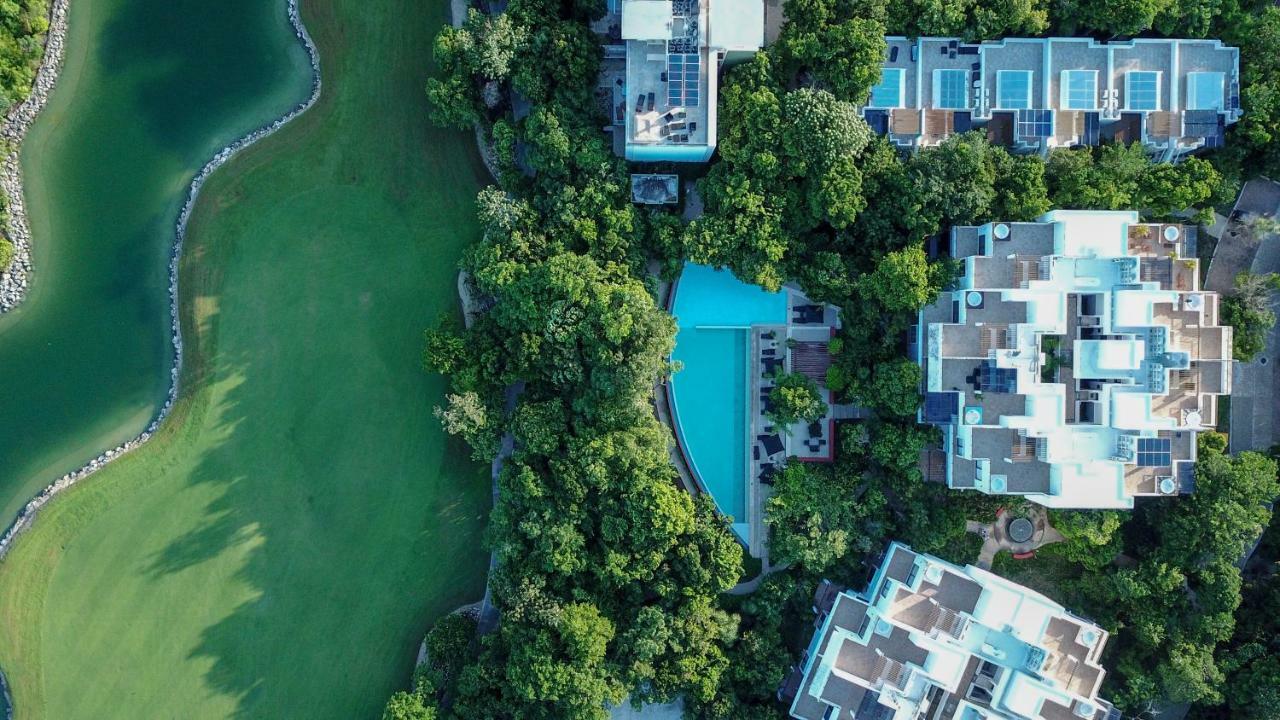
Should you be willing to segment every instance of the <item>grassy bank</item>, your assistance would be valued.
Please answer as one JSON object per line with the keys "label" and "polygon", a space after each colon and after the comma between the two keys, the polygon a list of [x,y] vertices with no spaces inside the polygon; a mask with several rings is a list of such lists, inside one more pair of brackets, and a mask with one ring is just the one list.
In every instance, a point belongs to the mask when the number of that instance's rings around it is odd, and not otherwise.
{"label": "grassy bank", "polygon": [[473,239],[472,201],[481,173],[467,138],[429,129],[421,89],[432,33],[445,18],[445,5],[394,0],[372,6],[350,0],[307,0],[302,12],[321,50],[326,92],[314,110],[230,164],[210,181],[194,216],[182,269],[182,313],[188,345],[184,398],[154,441],[53,503],[0,567],[0,662],[13,684],[19,719],[274,717],[344,718],[372,716],[392,689],[406,680],[420,633],[433,617],[481,594],[486,559],[478,540],[489,498],[487,476],[444,438],[428,414],[442,387],[419,370],[420,328],[455,305],[453,275],[458,251]]}

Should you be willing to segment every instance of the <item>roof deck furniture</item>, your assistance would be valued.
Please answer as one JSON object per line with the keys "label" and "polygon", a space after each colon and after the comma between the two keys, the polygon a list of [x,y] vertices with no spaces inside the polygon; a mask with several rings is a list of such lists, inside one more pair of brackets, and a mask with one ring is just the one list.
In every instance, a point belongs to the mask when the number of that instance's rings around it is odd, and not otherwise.
{"label": "roof deck furniture", "polygon": [[623,153],[628,160],[644,162],[704,162],[712,156],[716,143],[716,105],[721,68],[750,58],[764,43],[764,0],[621,0],[622,29],[621,38],[625,44],[626,86],[642,93],[648,101],[645,112],[680,117],[686,112],[691,120],[688,133],[663,134],[628,116],[624,131]]}
{"label": "roof deck furniture", "polygon": [[758,435],[758,440],[761,442],[766,454],[771,457],[784,451],[784,446],[781,438],[775,433]]}

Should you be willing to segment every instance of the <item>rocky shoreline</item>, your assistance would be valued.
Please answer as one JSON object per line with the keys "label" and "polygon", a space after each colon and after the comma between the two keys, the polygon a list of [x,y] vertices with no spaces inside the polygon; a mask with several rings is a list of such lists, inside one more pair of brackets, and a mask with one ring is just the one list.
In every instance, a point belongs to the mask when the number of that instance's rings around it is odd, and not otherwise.
{"label": "rocky shoreline", "polygon": [[[309,56],[313,74],[312,89],[309,97],[280,118],[250,133],[222,149],[203,167],[190,184],[186,200],[178,218],[169,266],[169,294],[174,353],[168,397],[156,416],[142,433],[132,440],[100,454],[81,468],[63,476],[47,487],[21,510],[17,518],[0,539],[0,560],[5,556],[16,536],[31,525],[37,513],[53,496],[150,439],[168,415],[177,398],[182,359],[182,344],[178,303],[178,264],[189,218],[203,185],[212,173],[245,148],[273,133],[311,107],[321,94],[321,81],[318,52],[299,15],[298,0],[288,0],[287,9],[290,21],[298,38],[303,44]],[[67,0],[56,0],[54,8],[61,8],[65,33],[65,15]],[[53,62],[61,63],[61,47],[55,59],[52,53],[45,56]],[[54,37],[51,25],[50,38]]]}
{"label": "rocky shoreline", "polygon": [[54,0],[50,9],[50,21],[45,43],[45,49],[28,97],[12,109],[0,127],[0,140],[4,145],[0,162],[0,192],[4,193],[9,212],[7,236],[14,246],[14,256],[10,267],[0,274],[0,314],[16,307],[25,297],[31,272],[30,233],[26,215],[19,156],[21,144],[27,131],[46,103],[55,85],[63,63],[66,37],[69,0]]}

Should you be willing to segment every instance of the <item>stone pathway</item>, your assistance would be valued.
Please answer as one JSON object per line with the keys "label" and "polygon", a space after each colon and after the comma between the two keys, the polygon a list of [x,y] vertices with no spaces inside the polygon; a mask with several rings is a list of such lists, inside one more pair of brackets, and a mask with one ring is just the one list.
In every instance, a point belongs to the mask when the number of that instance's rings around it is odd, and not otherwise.
{"label": "stone pathway", "polygon": [[[464,270],[458,273],[457,288],[464,318],[465,327],[470,328],[476,318],[484,310],[481,303],[473,292],[468,273]],[[487,634],[497,628],[499,620],[499,612],[492,602],[491,584],[487,581],[484,597],[477,605],[477,632],[481,635]],[[499,497],[499,489],[498,480],[505,460],[510,457],[514,447],[514,437],[508,432],[502,438],[499,450],[491,464],[492,502],[496,507]],[[514,410],[517,399],[524,387],[524,383],[520,382],[507,388],[505,396],[505,412],[509,416]],[[490,580],[497,566],[496,551],[491,551],[488,573]]]}
{"label": "stone pathway", "polygon": [[[1234,362],[1230,416],[1229,450],[1234,453],[1246,450],[1265,451],[1280,440],[1276,432],[1280,427],[1280,403],[1275,401],[1277,390],[1280,386],[1280,324],[1269,332],[1264,350],[1251,363]],[[1258,274],[1280,272],[1280,235],[1271,235],[1260,240],[1250,270]]]}
{"label": "stone pathway", "polygon": [[[992,523],[985,524],[970,520],[966,524],[967,531],[978,535],[984,539],[980,553],[975,565],[981,568],[990,570],[995,557],[1000,551],[1007,551],[1014,555],[1023,555],[1031,553],[1043,546],[1064,540],[1060,532],[1049,524],[1046,510],[1039,506],[1034,506],[1028,515],[1010,515],[1007,510],[1002,509]],[[1016,542],[1009,536],[1008,529],[1009,522],[1018,517],[1025,517],[1032,522],[1033,530],[1030,540],[1024,542]]]}

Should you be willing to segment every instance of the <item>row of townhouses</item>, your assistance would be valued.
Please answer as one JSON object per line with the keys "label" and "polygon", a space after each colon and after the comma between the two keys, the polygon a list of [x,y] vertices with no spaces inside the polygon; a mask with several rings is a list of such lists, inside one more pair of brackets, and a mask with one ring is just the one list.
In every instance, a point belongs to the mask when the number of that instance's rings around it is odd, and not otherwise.
{"label": "row of townhouses", "polygon": [[[1087,38],[1010,38],[973,44],[954,38],[890,38],[880,78],[861,113],[873,129],[904,149],[934,145],[957,133],[982,129],[991,141],[1018,151],[1043,152],[1053,148],[1096,145],[1102,141],[1139,142],[1161,160],[1171,161],[1196,150],[1221,146],[1226,127],[1240,119],[1239,50],[1210,39],[1142,39],[1102,42]],[[605,54],[625,61],[613,118],[626,159],[647,162],[706,162],[716,147],[716,104],[721,70],[750,57],[767,42],[764,3],[759,0],[621,0],[611,8],[620,29]]]}
{"label": "row of townhouses", "polygon": [[1170,161],[1195,150],[1221,146],[1225,127],[1239,120],[1239,51],[1216,40],[1158,39],[1100,42],[1086,38],[1014,38],[971,44],[952,38],[891,38],[880,82],[873,89],[863,115],[875,130],[902,147],[932,146],[957,133],[981,127],[992,142],[1025,151],[1043,151],[1051,148],[1096,145],[1101,141],[1140,142],[1160,159]]}

